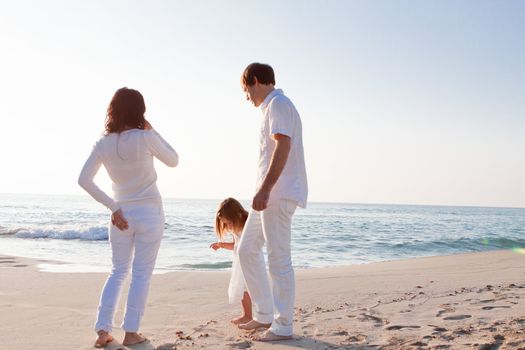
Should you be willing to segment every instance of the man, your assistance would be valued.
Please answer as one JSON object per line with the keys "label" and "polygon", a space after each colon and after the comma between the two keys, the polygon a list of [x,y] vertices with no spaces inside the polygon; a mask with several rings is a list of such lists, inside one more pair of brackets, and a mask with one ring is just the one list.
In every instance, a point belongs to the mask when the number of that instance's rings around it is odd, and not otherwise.
{"label": "man", "polygon": [[[302,126],[300,116],[292,103],[280,89],[275,89],[275,79],[273,70],[268,64],[252,63],[246,67],[242,76],[242,86],[247,98],[256,107],[260,107],[263,115],[260,138],[260,148],[257,190],[238,248],[240,264],[255,309],[253,320],[238,327],[247,330],[262,328],[270,328],[261,335],[253,338],[260,341],[270,341],[291,339],[293,332],[293,321],[295,290],[295,281],[291,258],[291,227],[292,217],[297,206],[305,208],[308,191],[302,139]],[[269,269],[272,289],[269,282],[262,249],[266,242]]]}

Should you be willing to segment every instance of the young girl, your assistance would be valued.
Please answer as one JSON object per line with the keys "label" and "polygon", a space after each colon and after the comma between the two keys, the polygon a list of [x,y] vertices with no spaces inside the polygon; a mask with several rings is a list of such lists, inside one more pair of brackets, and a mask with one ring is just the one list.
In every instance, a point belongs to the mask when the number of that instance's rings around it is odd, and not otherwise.
{"label": "young girl", "polygon": [[[252,307],[250,295],[246,290],[244,278],[240,267],[237,249],[239,240],[247,218],[249,214],[235,198],[228,198],[222,201],[216,214],[215,225],[215,229],[219,242],[213,243],[209,246],[216,251],[220,248],[229,250],[233,250],[234,255],[232,265],[232,270],[228,292],[229,298],[229,303],[232,304],[241,301],[242,307],[242,315],[231,320],[232,323],[236,325],[247,323],[252,320]],[[234,242],[225,242],[223,241],[228,231],[233,235]]]}

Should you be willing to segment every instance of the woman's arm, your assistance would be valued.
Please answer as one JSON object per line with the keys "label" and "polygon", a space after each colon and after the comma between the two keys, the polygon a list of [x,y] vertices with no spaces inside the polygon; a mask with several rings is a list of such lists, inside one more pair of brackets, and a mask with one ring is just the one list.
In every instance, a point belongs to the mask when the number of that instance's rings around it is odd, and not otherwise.
{"label": "woman's arm", "polygon": [[177,153],[160,135],[157,131],[152,128],[148,130],[145,134],[145,138],[148,146],[153,155],[165,164],[170,167],[176,167],[178,164],[179,158]]}
{"label": "woman's arm", "polygon": [[83,167],[78,179],[78,184],[92,196],[96,200],[111,210],[112,214],[113,213],[120,209],[119,205],[96,185],[93,181],[94,178],[100,168],[102,164],[100,159],[96,153],[95,146],[93,149],[89,157]]}
{"label": "woman's arm", "polygon": [[217,250],[220,248],[226,249],[229,250],[233,250],[234,248],[234,242],[214,242],[216,243],[212,243],[210,246],[212,249]]}

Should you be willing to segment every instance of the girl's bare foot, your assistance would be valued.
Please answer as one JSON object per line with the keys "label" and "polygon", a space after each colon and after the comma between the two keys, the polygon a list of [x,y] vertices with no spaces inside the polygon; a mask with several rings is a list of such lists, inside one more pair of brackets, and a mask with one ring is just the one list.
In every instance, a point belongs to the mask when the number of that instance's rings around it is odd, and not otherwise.
{"label": "girl's bare foot", "polygon": [[95,342],[94,348],[103,348],[109,343],[113,341],[115,339],[109,333],[103,330],[98,330],[100,331],[97,331],[98,336]]}
{"label": "girl's bare foot", "polygon": [[242,315],[244,316],[241,316],[234,318],[230,320],[231,323],[236,325],[243,324],[247,323],[252,320],[252,318],[248,316]]}
{"label": "girl's bare foot", "polygon": [[136,332],[126,332],[125,337],[122,343],[123,345],[128,346],[142,343],[148,340],[147,338]]}

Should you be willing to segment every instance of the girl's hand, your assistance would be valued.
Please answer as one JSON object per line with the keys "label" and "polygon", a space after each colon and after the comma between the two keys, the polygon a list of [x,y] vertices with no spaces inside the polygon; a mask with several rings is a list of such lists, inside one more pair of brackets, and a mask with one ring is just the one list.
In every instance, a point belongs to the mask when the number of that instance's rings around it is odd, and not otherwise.
{"label": "girl's hand", "polygon": [[220,242],[214,242],[216,243],[212,243],[210,246],[210,248],[214,249],[215,251],[221,248],[222,248]]}
{"label": "girl's hand", "polygon": [[121,209],[118,210],[111,214],[111,220],[112,224],[122,231],[128,229],[128,223],[123,214]]}

